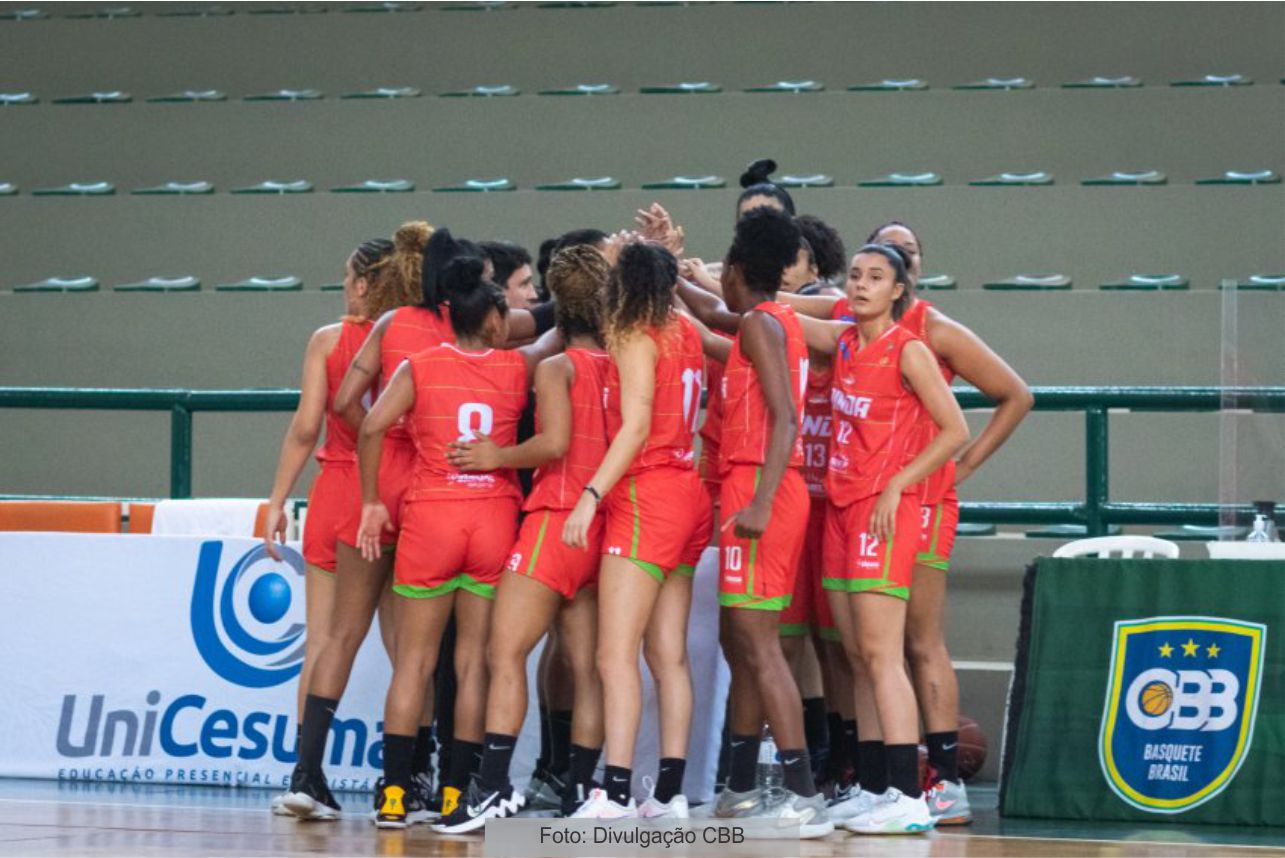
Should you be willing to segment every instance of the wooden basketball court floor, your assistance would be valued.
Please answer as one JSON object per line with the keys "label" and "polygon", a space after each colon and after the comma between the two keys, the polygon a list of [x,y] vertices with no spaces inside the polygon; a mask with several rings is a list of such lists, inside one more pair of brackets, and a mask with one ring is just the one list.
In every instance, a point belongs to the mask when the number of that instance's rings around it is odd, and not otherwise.
{"label": "wooden basketball court floor", "polygon": [[[481,837],[435,835],[424,825],[403,832],[377,831],[363,815],[370,798],[355,793],[338,796],[347,811],[340,821],[304,823],[272,815],[265,809],[272,794],[264,790],[149,785],[75,784],[26,780],[0,780],[0,855],[7,856],[268,856],[275,855],[446,856],[460,858],[484,854]],[[840,856],[1202,856],[1285,854],[1285,830],[1159,824],[1152,826],[1087,824],[1064,821],[998,819],[995,789],[982,787],[969,790],[978,816],[973,826],[938,830],[923,837],[873,838],[837,833],[824,840],[781,843],[780,855],[813,858]]]}

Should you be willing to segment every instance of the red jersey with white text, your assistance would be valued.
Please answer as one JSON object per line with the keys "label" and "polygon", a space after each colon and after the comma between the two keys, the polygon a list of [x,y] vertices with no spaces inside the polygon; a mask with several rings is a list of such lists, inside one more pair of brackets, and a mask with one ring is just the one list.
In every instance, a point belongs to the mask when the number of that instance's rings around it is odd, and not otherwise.
{"label": "red jersey with white text", "polygon": [[[447,343],[455,343],[455,336],[451,326],[448,307],[442,304],[440,317],[427,308],[416,306],[405,306],[397,309],[383,332],[380,347],[381,380],[378,389],[382,392],[403,360],[421,351]],[[409,443],[410,439],[405,420],[400,420],[386,433],[386,441]]]}
{"label": "red jersey with white text", "polygon": [[[566,510],[574,507],[585,487],[601,463],[608,446],[604,398],[607,375],[612,364],[609,354],[602,350],[570,348],[564,352],[573,364],[574,376],[569,392],[572,411],[570,441],[566,452],[561,458],[543,465],[535,471],[532,490],[524,505],[524,511],[547,510]],[[537,433],[540,428],[537,414]]]}
{"label": "red jersey with white text", "polygon": [[343,317],[338,341],[326,358],[325,364],[327,388],[325,419],[325,441],[315,456],[319,463],[335,462],[356,463],[356,430],[333,410],[334,397],[351,362],[361,347],[372,326],[371,321],[354,317]]}
{"label": "red jersey with white text", "polygon": [[408,360],[415,386],[415,401],[405,420],[417,452],[412,480],[405,501],[507,497],[520,498],[520,488],[512,468],[486,472],[462,472],[448,462],[445,454],[451,442],[473,440],[478,432],[490,436],[499,447],[516,444],[517,423],[529,395],[525,360],[518,352],[493,349],[477,352],[464,351],[449,342],[412,355]]}
{"label": "red jersey with white text", "polygon": [[[665,326],[647,332],[656,344],[657,358],[651,420],[648,437],[626,473],[631,476],[656,467],[693,468],[693,443],[702,390],[704,360],[700,335],[692,322],[675,314]],[[613,439],[622,426],[620,380],[618,369],[613,361],[608,373],[606,393],[606,411],[608,436]]]}
{"label": "red jersey with white text", "polygon": [[[956,465],[952,458],[926,479],[922,485],[922,504],[928,506],[941,502],[954,486]],[[898,323],[927,345],[928,341],[926,328],[928,315],[933,305],[930,302],[918,298]],[[936,423],[925,409],[921,427],[921,449],[932,441],[940,433]],[[938,366],[947,384],[950,385],[955,376],[953,369],[934,353]]]}
{"label": "red jersey with white text", "polygon": [[859,339],[858,327],[854,325],[842,334],[837,344],[831,390],[832,433],[828,493],[833,505],[843,507],[883,491],[892,478],[921,451],[923,404],[902,378],[901,359],[906,344],[918,340],[909,330],[895,323],[862,349]]}
{"label": "red jersey with white text", "polygon": [[[771,432],[771,416],[755,366],[742,350],[742,336],[738,332],[725,367],[721,383],[723,418],[720,457],[720,472],[725,474],[736,464],[764,465]],[[752,309],[773,317],[781,326],[785,335],[785,346],[791,405],[796,415],[801,418],[808,366],[807,348],[801,324],[791,308],[775,301],[764,301]],[[801,438],[796,435],[789,461],[789,467],[800,467],[804,462]]]}

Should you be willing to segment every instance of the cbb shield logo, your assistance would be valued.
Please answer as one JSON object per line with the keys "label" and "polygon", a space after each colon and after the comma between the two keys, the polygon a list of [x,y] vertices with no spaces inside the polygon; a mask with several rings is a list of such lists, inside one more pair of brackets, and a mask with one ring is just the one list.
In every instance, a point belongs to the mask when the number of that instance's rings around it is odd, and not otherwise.
{"label": "cbb shield logo", "polygon": [[1109,681],[1100,732],[1099,756],[1108,785],[1124,801],[1137,809],[1159,813],[1180,813],[1208,801],[1227,787],[1244,761],[1252,741],[1266,641],[1266,625],[1236,620],[1200,617],[1155,617],[1115,622]]}

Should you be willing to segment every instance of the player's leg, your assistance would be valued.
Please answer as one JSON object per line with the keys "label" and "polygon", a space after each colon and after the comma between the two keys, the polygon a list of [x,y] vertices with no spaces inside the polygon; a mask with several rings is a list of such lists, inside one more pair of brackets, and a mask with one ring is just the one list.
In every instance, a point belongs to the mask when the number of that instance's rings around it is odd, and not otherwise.
{"label": "player's leg", "polygon": [[594,774],[601,756],[604,737],[604,717],[601,681],[596,669],[595,654],[597,643],[598,604],[596,585],[582,588],[575,598],[563,605],[557,619],[559,637],[564,643],[574,677],[574,700],[568,771],[563,795],[562,812],[567,816],[588,797],[594,786]]}
{"label": "player's leg", "polygon": [[668,577],[660,589],[644,638],[644,655],[655,684],[658,699],[660,738],[660,764],[654,792],[640,812],[651,817],[685,818],[688,814],[687,802],[682,792],[693,707],[691,676],[687,652],[687,632],[692,594],[692,576],[676,571]]}

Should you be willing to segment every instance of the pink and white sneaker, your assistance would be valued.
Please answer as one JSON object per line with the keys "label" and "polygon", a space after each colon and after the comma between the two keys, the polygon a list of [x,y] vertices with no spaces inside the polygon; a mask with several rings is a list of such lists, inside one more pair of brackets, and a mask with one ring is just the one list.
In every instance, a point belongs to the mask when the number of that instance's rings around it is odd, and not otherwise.
{"label": "pink and white sneaker", "polygon": [[639,806],[637,814],[639,818],[648,819],[690,819],[690,810],[687,798],[681,794],[675,796],[667,803],[661,803],[655,799],[655,789],[650,777],[644,777],[644,785],[650,793],[648,798]]}
{"label": "pink and white sneaker", "polygon": [[579,806],[570,818],[585,818],[611,820],[618,819],[637,818],[639,814],[637,806],[631,797],[627,805],[618,804],[609,798],[605,790],[596,788],[591,791],[588,799]]}

